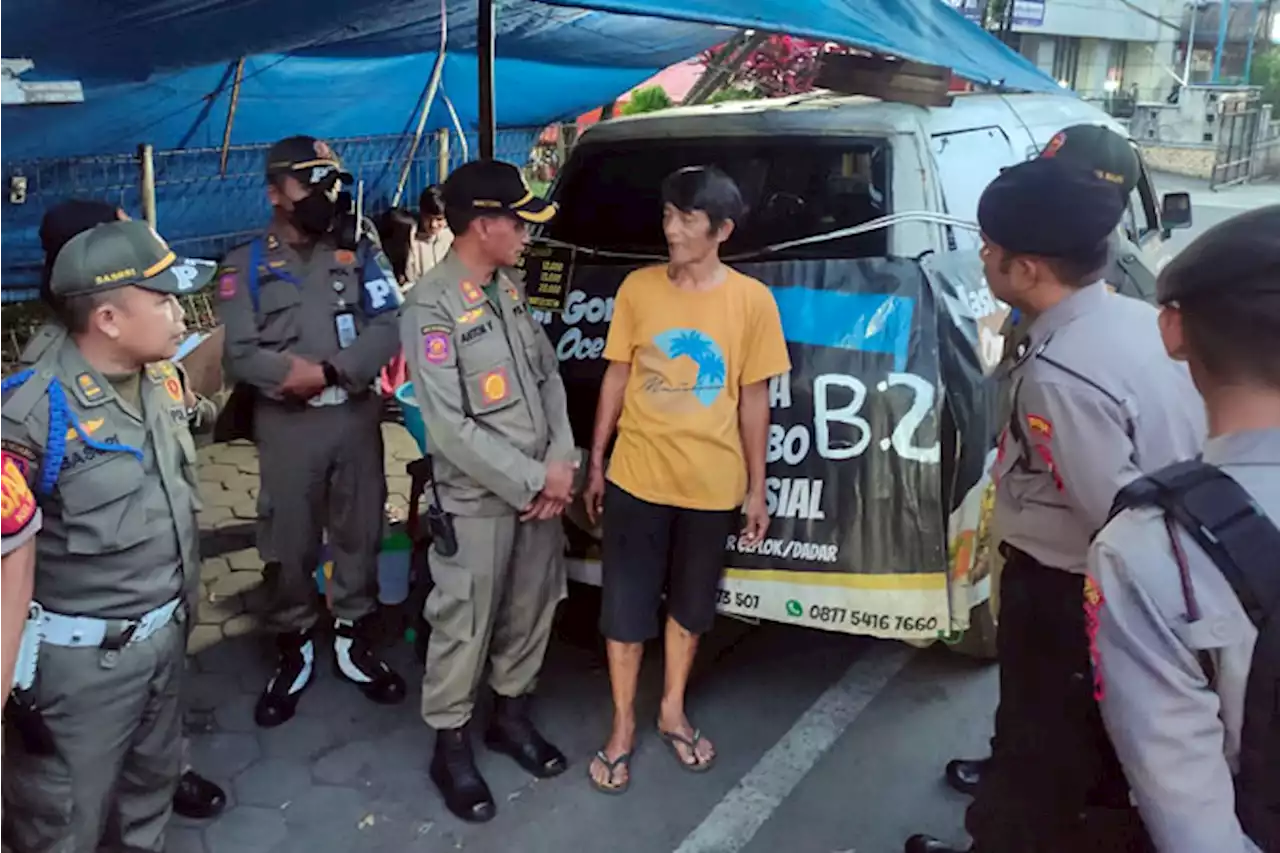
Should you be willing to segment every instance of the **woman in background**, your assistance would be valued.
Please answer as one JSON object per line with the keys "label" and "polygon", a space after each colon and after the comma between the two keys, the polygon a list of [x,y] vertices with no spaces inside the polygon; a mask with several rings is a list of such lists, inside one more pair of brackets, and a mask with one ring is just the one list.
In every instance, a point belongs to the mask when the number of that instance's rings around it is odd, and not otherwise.
{"label": "woman in background", "polygon": [[453,237],[447,226],[444,215],[444,207],[439,185],[433,185],[426,188],[420,196],[418,218],[413,230],[408,257],[407,276],[410,285],[443,259],[452,245]]}

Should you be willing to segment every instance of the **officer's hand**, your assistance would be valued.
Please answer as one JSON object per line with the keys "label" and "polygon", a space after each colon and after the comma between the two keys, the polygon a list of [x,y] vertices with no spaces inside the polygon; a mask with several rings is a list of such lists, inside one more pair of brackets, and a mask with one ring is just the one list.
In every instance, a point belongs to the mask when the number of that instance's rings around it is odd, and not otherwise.
{"label": "officer's hand", "polygon": [[290,364],[288,372],[279,389],[280,393],[289,396],[305,399],[309,399],[324,390],[327,384],[324,376],[323,367],[319,364],[287,353]]}
{"label": "officer's hand", "polygon": [[756,544],[763,539],[769,525],[766,501],[763,491],[748,494],[743,509],[745,522],[740,535],[741,540],[748,545]]}
{"label": "officer's hand", "polygon": [[520,514],[520,521],[543,520],[554,518],[562,514],[567,504],[547,497],[545,493],[540,493],[529,506]]}
{"label": "officer's hand", "polygon": [[603,510],[603,501],[605,489],[605,480],[603,466],[592,465],[589,471],[588,478],[583,497],[586,511],[591,524],[597,525]]}
{"label": "officer's hand", "polygon": [[551,461],[546,464],[546,475],[542,494],[552,499],[567,504],[572,498],[575,475],[579,464],[576,460],[571,462],[561,461]]}

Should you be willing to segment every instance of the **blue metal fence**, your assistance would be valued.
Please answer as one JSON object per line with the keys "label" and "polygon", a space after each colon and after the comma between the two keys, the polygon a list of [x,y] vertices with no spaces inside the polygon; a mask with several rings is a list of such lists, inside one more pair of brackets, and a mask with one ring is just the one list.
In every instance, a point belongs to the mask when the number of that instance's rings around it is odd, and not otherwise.
{"label": "blue metal fence", "polygon": [[[186,149],[154,152],[157,229],[178,252],[197,257],[220,258],[229,248],[250,238],[266,222],[269,212],[264,190],[263,169],[268,144],[230,147],[225,172],[220,174],[221,149]],[[47,208],[69,198],[90,198],[117,204],[133,217],[141,217],[140,160],[135,154],[4,162],[9,196],[0,215],[0,247],[3,257],[0,297],[7,303],[35,298],[43,259],[38,236],[39,223]],[[331,140],[346,167],[364,183],[365,211],[374,216],[389,207],[411,140],[403,134]],[[438,179],[439,141],[435,134],[425,136],[415,153],[401,205],[414,208],[420,191]],[[496,157],[524,166],[528,163],[539,129],[506,129],[498,134]],[[450,169],[464,161],[464,147],[454,132],[448,142]],[[468,133],[466,149],[473,157],[478,151],[478,138]],[[16,192],[25,180],[25,192]]]}

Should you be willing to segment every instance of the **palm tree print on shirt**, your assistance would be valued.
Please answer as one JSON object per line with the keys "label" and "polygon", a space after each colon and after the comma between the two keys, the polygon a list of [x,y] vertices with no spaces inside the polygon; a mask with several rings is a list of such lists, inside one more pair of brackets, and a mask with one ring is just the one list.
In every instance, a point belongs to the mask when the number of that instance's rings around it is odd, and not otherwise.
{"label": "palm tree print on shirt", "polygon": [[654,337],[654,344],[670,359],[688,357],[697,365],[698,371],[693,387],[688,389],[703,406],[710,406],[723,388],[726,377],[726,366],[722,350],[714,340],[699,330],[686,328],[669,329]]}

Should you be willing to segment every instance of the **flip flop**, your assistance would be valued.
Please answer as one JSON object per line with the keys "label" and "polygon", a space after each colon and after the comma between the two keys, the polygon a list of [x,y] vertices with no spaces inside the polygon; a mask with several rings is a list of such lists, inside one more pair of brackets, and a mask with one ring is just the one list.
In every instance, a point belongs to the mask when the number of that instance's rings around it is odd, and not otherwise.
{"label": "flip flop", "polygon": [[[710,770],[714,765],[718,756],[714,754],[704,761],[698,758],[696,747],[703,739],[699,730],[695,729],[691,738],[684,736],[678,732],[664,731],[659,728],[658,732],[662,740],[667,743],[680,766],[688,772],[697,773],[704,773]],[[679,749],[680,744],[685,746],[694,758],[694,762],[687,762]]]}
{"label": "flip flop", "polygon": [[[596,790],[604,794],[616,796],[625,793],[629,788],[631,781],[630,768],[631,752],[625,752],[612,761],[608,758],[604,751],[600,750],[595,754],[595,758],[599,760],[607,770],[608,776],[608,784],[602,784],[591,773],[591,764],[587,765],[587,773],[589,781]],[[614,775],[620,766],[628,769],[627,779],[619,785],[613,785]]]}

